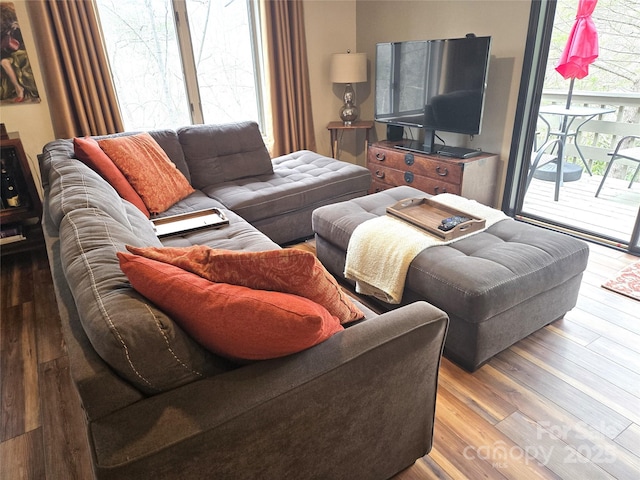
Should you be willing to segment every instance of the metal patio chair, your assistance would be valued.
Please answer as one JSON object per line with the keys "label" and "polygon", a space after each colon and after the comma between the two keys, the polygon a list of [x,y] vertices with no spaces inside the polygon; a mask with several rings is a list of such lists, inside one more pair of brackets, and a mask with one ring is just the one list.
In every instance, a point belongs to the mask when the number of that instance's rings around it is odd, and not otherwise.
{"label": "metal patio chair", "polygon": [[640,170],[640,143],[637,141],[640,140],[640,136],[636,135],[629,135],[620,139],[613,152],[608,153],[611,157],[604,174],[601,182],[596,192],[595,196],[597,198],[616,159],[625,159],[639,162],[629,184],[628,188],[631,188]]}

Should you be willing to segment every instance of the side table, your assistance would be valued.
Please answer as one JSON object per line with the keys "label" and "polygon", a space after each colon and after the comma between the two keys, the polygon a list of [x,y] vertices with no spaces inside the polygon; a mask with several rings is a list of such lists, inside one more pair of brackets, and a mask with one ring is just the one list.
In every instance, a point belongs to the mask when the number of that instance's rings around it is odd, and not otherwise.
{"label": "side table", "polygon": [[364,152],[368,152],[369,134],[374,125],[374,121],[359,121],[353,122],[349,125],[345,125],[342,121],[333,121],[328,124],[326,128],[330,131],[331,139],[331,143],[332,157],[337,159],[337,157],[339,150],[339,132],[344,133],[344,130],[352,130],[365,129],[365,137]]}

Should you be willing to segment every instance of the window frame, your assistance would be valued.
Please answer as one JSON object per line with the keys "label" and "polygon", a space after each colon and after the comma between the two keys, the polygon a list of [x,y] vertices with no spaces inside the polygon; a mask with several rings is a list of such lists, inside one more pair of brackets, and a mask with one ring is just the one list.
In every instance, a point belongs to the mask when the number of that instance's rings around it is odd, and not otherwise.
{"label": "window frame", "polygon": [[[171,0],[175,16],[174,20],[179,47],[187,97],[192,124],[204,124],[204,116],[198,82],[198,76],[194,56],[186,0]],[[244,0],[247,6],[252,53],[259,127],[264,134],[266,130],[264,95],[265,76],[260,26],[260,11],[256,0]]]}
{"label": "window frame", "polygon": [[[198,70],[196,65],[189,20],[187,0],[171,0],[166,3],[167,8],[172,12],[172,22],[177,44],[179,68],[181,69],[185,99],[181,99],[181,103],[186,100],[186,113],[191,124],[205,124],[205,118],[200,87],[198,81]],[[267,129],[266,114],[268,107],[265,103],[265,77],[261,33],[260,10],[258,0],[236,0],[244,3],[247,10],[254,83],[257,117],[256,121],[264,135]],[[164,128],[152,125],[140,126],[125,126],[125,128]],[[113,71],[114,67],[111,56],[107,51],[107,55]],[[98,3],[97,8],[98,17],[100,14],[100,6]],[[116,87],[116,97],[121,97]]]}

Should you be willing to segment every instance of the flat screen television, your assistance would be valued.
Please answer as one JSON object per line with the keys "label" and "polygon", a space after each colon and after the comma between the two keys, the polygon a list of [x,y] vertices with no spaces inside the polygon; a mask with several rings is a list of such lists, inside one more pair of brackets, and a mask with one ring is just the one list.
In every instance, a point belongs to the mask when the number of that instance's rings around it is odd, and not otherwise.
{"label": "flat screen television", "polygon": [[424,130],[424,140],[406,148],[431,153],[436,152],[445,153],[443,146],[434,144],[435,131],[474,135],[480,133],[490,55],[491,36],[480,37],[470,34],[464,38],[380,43],[376,45],[375,121],[400,126],[416,127]]}

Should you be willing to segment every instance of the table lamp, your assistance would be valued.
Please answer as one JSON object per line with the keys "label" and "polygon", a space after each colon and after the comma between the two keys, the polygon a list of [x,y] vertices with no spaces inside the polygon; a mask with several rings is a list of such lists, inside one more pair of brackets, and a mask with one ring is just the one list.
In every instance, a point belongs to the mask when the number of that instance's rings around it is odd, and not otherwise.
{"label": "table lamp", "polygon": [[367,82],[367,58],[365,53],[351,53],[348,50],[346,54],[333,54],[331,62],[330,78],[333,83],[341,83],[346,84],[343,96],[344,105],[340,109],[340,117],[345,125],[350,125],[358,118],[359,110],[355,103],[355,93],[352,83]]}

